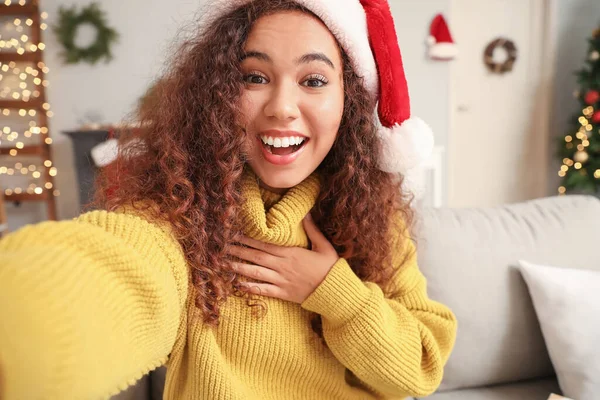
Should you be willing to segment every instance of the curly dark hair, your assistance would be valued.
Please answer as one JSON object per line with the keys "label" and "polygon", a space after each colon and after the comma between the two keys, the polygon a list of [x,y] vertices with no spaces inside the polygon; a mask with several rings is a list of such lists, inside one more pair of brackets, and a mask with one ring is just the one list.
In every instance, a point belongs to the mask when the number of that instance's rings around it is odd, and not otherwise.
{"label": "curly dark hair", "polygon": [[[187,38],[172,57],[169,67],[137,108],[134,115],[139,127],[121,135],[122,149],[114,165],[99,176],[94,204],[110,211],[126,206],[153,204],[148,210],[149,218],[168,222],[181,246],[190,268],[196,306],[201,310],[205,323],[216,326],[220,316],[220,307],[229,296],[246,296],[248,305],[264,307],[263,302],[252,302],[253,297],[242,286],[227,257],[227,249],[241,233],[239,218],[242,205],[241,180],[246,160],[244,144],[247,139],[237,117],[240,113],[239,101],[244,85],[240,64],[244,44],[253,25],[260,17],[280,11],[299,11],[315,15],[291,0],[256,0],[214,21],[201,32]],[[337,138],[330,152],[318,168],[322,181],[322,189],[312,213],[316,223],[341,256],[346,258],[353,270],[362,280],[376,283],[388,294],[394,289],[389,285],[396,271],[391,264],[392,243],[389,232],[412,225],[411,195],[402,191],[402,176],[382,172],[377,167],[378,154],[377,127],[374,112],[375,102],[365,89],[362,78],[355,73],[345,52],[341,49],[344,68],[344,110]],[[321,318],[316,313],[310,323],[322,339]]]}

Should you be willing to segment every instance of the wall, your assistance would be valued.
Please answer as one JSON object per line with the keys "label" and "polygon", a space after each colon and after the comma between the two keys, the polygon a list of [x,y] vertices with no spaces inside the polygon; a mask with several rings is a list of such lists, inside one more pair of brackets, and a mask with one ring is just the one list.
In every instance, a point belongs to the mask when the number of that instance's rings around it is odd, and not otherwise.
{"label": "wall", "polygon": [[[58,53],[60,48],[50,28],[44,32],[46,45],[45,60],[50,69],[47,77],[51,84],[46,93],[55,115],[50,121],[50,128],[54,141],[55,164],[59,171],[55,181],[62,194],[58,198],[58,218],[65,219],[77,216],[80,208],[79,199],[76,190],[71,144],[68,138],[59,132],[66,130],[74,130],[89,113],[101,115],[104,122],[117,122],[124,117],[161,69],[167,56],[174,48],[176,35],[182,26],[192,27],[201,3],[188,0],[167,1],[151,0],[103,0],[100,7],[107,12],[109,22],[120,32],[120,41],[114,48],[114,60],[109,64],[100,63],[95,66],[84,64],[69,66],[62,65]],[[437,144],[445,145],[448,126],[448,64],[428,61],[425,43],[431,19],[438,12],[448,13],[449,0],[391,0],[390,4],[395,17],[399,41],[403,55],[414,114],[420,116],[430,124],[435,133]],[[44,219],[44,208],[30,202],[17,209],[9,205],[9,221],[11,229]],[[49,13],[48,24],[52,25],[57,19],[59,6],[82,5],[90,4],[88,0],[67,1],[51,0],[42,0],[42,9]]]}
{"label": "wall", "polygon": [[[555,15],[555,26],[556,56],[554,89],[551,128],[552,137],[564,137],[571,127],[569,120],[578,110],[580,106],[578,101],[574,98],[573,93],[578,87],[574,72],[582,68],[587,57],[588,46],[587,39],[591,37],[593,30],[600,27],[600,0],[553,0]],[[554,158],[554,152],[556,148],[556,142],[551,142],[552,160],[551,176],[549,182],[549,192],[555,194],[559,185],[559,178],[557,174],[561,163]]]}

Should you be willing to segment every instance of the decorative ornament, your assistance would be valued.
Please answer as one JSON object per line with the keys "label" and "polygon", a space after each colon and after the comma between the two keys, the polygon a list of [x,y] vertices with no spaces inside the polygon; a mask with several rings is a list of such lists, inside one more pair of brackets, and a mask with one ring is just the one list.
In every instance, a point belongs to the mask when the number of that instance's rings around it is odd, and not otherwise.
{"label": "decorative ornament", "polygon": [[[64,48],[62,55],[66,64],[75,64],[82,61],[94,64],[104,57],[106,62],[112,60],[111,46],[117,41],[119,35],[115,30],[107,25],[105,13],[101,10],[98,4],[94,2],[84,8],[78,13],[75,5],[70,8],[60,7],[58,23],[53,27],[59,41]],[[90,46],[84,48],[77,46],[76,41],[77,29],[83,25],[91,25],[97,32],[95,40]]]}
{"label": "decorative ornament", "polygon": [[[493,73],[497,73],[501,74],[512,71],[515,62],[517,58],[517,50],[515,44],[511,41],[505,38],[497,38],[490,43],[486,48],[484,52],[484,62],[488,68]],[[494,52],[498,48],[504,49],[507,54],[506,60],[501,63],[496,63],[493,59]]]}
{"label": "decorative ornament", "polygon": [[94,163],[97,167],[104,167],[112,163],[117,158],[119,147],[118,140],[114,138],[110,138],[104,142],[98,144],[91,149],[91,156]]}
{"label": "decorative ornament", "polygon": [[91,149],[91,156],[94,163],[97,167],[101,168],[113,163],[117,158],[120,151],[127,157],[138,156],[144,153],[147,149],[143,144],[142,140],[138,138],[129,139],[121,143],[115,134],[115,130],[122,131],[126,129],[130,129],[135,130],[139,128],[135,127],[126,127],[120,128],[116,126],[109,127],[105,128],[109,131],[108,140],[98,144]]}
{"label": "decorative ornament", "polygon": [[592,121],[595,123],[600,123],[600,110],[597,110],[592,116]]}
{"label": "decorative ornament", "polygon": [[589,158],[589,156],[587,152],[585,151],[577,151],[574,155],[574,159],[576,162],[585,163]]}
{"label": "decorative ornament", "polygon": [[600,53],[597,51],[595,50],[591,52],[589,58],[592,61],[598,61],[596,60],[600,59]]}
{"label": "decorative ornament", "polygon": [[81,117],[77,118],[77,124],[78,130],[97,130],[101,129],[104,125],[108,125],[103,123],[103,115],[99,112],[95,110],[86,110]]}
{"label": "decorative ornament", "polygon": [[586,92],[584,101],[589,105],[593,105],[597,103],[600,99],[600,94],[598,91],[594,90],[590,90]]}
{"label": "decorative ornament", "polygon": [[430,26],[430,34],[428,37],[427,42],[429,46],[429,57],[435,60],[443,60],[445,61],[454,59],[458,53],[458,48],[454,42],[446,22],[442,14],[437,14],[434,18]]}

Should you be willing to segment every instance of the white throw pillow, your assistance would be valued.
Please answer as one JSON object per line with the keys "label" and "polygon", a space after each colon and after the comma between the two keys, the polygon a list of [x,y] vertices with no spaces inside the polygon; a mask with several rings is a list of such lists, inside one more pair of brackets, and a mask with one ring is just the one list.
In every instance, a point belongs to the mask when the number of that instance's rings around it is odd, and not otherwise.
{"label": "white throw pillow", "polygon": [[583,270],[536,265],[520,259],[521,270],[528,287],[548,350],[563,394],[576,400],[600,400],[600,271]]}

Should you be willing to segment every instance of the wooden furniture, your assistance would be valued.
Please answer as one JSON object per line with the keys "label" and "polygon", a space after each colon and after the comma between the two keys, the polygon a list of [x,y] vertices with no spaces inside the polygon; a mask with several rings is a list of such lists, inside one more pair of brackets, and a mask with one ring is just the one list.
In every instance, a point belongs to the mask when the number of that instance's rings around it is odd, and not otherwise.
{"label": "wooden furniture", "polygon": [[98,130],[85,130],[63,131],[61,132],[71,139],[73,146],[73,153],[77,179],[77,184],[82,212],[91,201],[94,196],[94,181],[98,172],[98,167],[96,167],[92,159],[91,150],[97,145],[107,140],[111,135],[111,129],[100,129]]}
{"label": "wooden furniture", "polygon": [[[28,115],[35,118],[33,127],[31,123],[26,130],[11,127],[7,130],[16,132],[19,136],[13,141],[1,140],[0,155],[0,166],[14,164],[20,156],[39,157],[39,177],[35,187],[0,190],[0,196],[7,202],[37,201],[46,203],[48,220],[56,220],[56,197],[59,193],[54,186],[53,177],[56,173],[51,152],[48,125],[49,105],[46,101],[45,80],[44,75],[48,70],[43,61],[44,45],[42,41],[43,17],[40,13],[39,0],[6,0],[0,6],[0,17],[14,17],[14,24],[23,27],[27,39],[23,40],[23,36],[19,35],[23,43],[13,46],[0,47],[0,64],[4,69],[0,70],[0,74],[10,74],[16,68],[20,69],[23,83],[30,78],[23,70],[34,76],[33,85],[27,85],[27,90],[31,88],[31,95],[27,96],[16,86],[9,97],[0,99],[0,115],[15,117]],[[23,140],[22,136],[39,139],[35,144],[28,144],[34,140]]]}

